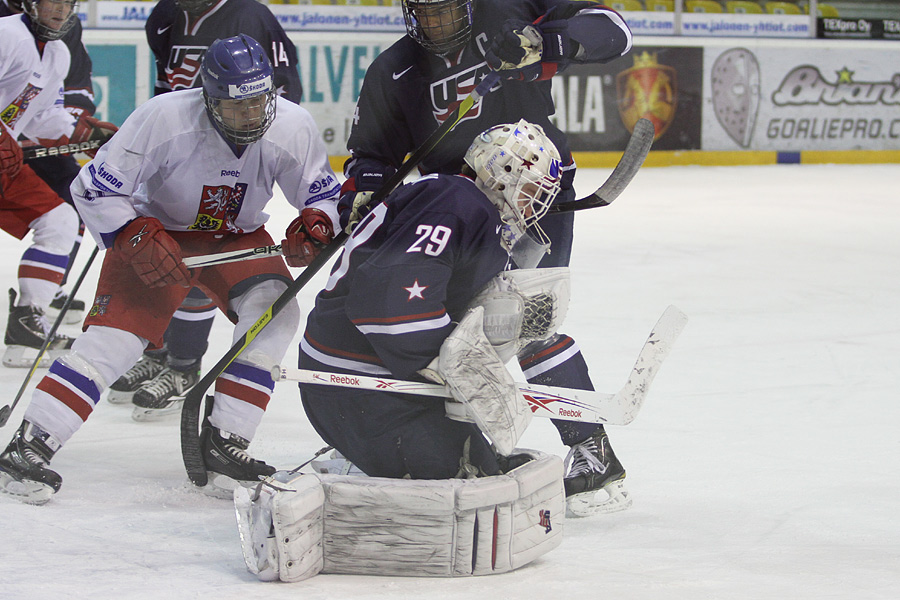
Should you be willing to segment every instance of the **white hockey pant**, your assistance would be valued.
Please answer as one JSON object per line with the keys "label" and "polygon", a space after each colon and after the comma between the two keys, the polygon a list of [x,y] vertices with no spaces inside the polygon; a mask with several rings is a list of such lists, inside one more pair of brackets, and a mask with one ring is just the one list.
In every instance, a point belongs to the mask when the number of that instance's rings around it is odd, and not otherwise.
{"label": "white hockey pant", "polygon": [[565,509],[562,459],[533,450],[516,450],[531,455],[535,459],[505,474],[477,479],[424,480],[370,478],[336,475],[299,475],[273,486],[263,486],[255,500],[253,490],[240,487],[235,490],[235,503],[243,552],[249,570],[263,580],[301,581],[319,573],[450,577],[502,573],[521,567],[561,544]]}

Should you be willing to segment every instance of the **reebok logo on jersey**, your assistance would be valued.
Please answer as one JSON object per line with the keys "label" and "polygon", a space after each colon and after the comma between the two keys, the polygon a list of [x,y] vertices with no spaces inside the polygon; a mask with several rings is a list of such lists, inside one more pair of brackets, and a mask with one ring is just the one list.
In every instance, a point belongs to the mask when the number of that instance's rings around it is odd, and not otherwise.
{"label": "reebok logo on jersey", "polygon": [[404,70],[398,73],[393,73],[392,76],[393,80],[397,80],[410,70],[412,69],[412,65]]}

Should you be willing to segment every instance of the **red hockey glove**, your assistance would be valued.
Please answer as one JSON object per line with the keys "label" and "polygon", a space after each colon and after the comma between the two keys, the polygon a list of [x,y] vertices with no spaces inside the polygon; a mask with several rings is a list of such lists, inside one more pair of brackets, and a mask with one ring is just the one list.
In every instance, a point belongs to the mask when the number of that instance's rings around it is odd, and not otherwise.
{"label": "red hockey glove", "polygon": [[122,254],[123,259],[131,265],[144,284],[150,287],[162,287],[172,285],[179,285],[190,288],[190,273],[183,262],[180,247],[165,230],[158,219],[146,217],[139,217],[126,226],[116,237],[114,249]]}
{"label": "red hockey glove", "polygon": [[[70,138],[70,143],[79,143],[89,141],[99,141],[101,146],[108,141],[118,129],[114,124],[101,121],[89,115],[82,115],[76,123],[75,128]],[[96,155],[96,150],[88,150],[84,152],[92,158]]]}
{"label": "red hockey glove", "polygon": [[14,178],[19,172],[21,168],[23,159],[23,152],[11,133],[7,130],[5,126],[0,125],[0,174],[6,175],[10,179]]}
{"label": "red hockey glove", "polygon": [[334,233],[330,218],[322,210],[315,208],[304,208],[296,219],[287,227],[285,239],[281,241],[283,255],[288,265],[292,267],[306,267],[320,252],[322,248],[331,242],[334,237]]}
{"label": "red hockey glove", "polygon": [[485,54],[485,58],[490,68],[502,74],[506,79],[526,81],[545,80],[549,79],[576,54],[578,45],[569,38],[567,20],[548,21],[537,24],[531,24],[521,20],[509,19],[501,26],[500,31],[491,42]]}

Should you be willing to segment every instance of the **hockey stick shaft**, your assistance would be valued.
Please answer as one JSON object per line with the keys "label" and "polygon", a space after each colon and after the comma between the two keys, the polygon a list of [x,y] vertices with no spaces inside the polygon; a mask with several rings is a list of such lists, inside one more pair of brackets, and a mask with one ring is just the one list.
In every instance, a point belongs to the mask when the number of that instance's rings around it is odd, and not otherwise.
{"label": "hockey stick shaft", "polygon": [[[200,408],[207,390],[236,357],[248,346],[257,335],[333,256],[349,237],[346,232],[340,232],[329,245],[325,247],[264,313],[212,368],[185,396],[181,418],[181,441],[183,461],[190,480],[197,486],[204,486],[209,482],[200,447],[199,429],[200,425]],[[373,195],[369,203],[378,203],[403,181],[418,165],[452,130],[456,125],[499,80],[499,75],[492,73],[486,77],[458,107],[400,167]]]}
{"label": "hockey stick shaft", "polygon": [[610,176],[599,189],[589,196],[574,201],[557,204],[550,207],[549,212],[570,212],[609,205],[617,198],[632,180],[644,162],[652,145],[655,134],[655,128],[649,120],[642,118],[637,122],[624,152]]}
{"label": "hockey stick shaft", "polygon": [[36,146],[27,146],[22,149],[24,160],[28,160],[47,157],[73,154],[97,149],[104,143],[98,140],[94,140],[77,143],[64,144],[57,146],[50,147]]}
{"label": "hockey stick shaft", "polygon": [[251,260],[282,255],[282,249],[280,244],[212,254],[187,257],[183,259],[184,264],[189,268],[197,268],[247,260]]}
{"label": "hockey stick shaft", "polygon": [[[687,321],[687,317],[676,307],[670,305],[659,319],[642,347],[634,366],[624,387],[615,394],[525,383],[516,384],[536,417],[616,425],[626,425],[633,421],[643,404],[652,381]],[[272,376],[275,381],[296,381],[300,383],[332,386],[372,391],[389,392],[441,398],[453,398],[449,389],[443,385],[360,375],[353,375],[280,367],[273,367]]]}
{"label": "hockey stick shaft", "polygon": [[40,349],[34,362],[11,405],[0,408],[0,427],[5,426],[12,412],[22,397],[40,362],[71,304],[91,265],[99,251],[99,246],[94,249],[59,313],[50,330],[46,335],[45,340]]}

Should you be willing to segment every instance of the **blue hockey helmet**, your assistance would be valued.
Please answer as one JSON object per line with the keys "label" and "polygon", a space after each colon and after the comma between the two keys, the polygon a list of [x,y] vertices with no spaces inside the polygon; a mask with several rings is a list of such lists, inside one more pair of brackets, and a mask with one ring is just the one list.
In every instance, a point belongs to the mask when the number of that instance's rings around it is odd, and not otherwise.
{"label": "blue hockey helmet", "polygon": [[228,39],[214,41],[207,50],[200,67],[203,93],[209,115],[224,138],[238,145],[250,144],[260,139],[275,120],[275,95],[273,79],[274,74],[271,62],[258,42],[249,36],[242,34]]}
{"label": "blue hockey helmet", "polygon": [[408,35],[428,51],[438,55],[446,55],[462,47],[471,37],[473,25],[473,0],[402,0],[402,10]]}
{"label": "blue hockey helmet", "polygon": [[44,41],[58,40],[63,37],[75,24],[78,18],[77,13],[77,0],[22,0],[22,10],[29,18],[31,31],[37,40]]}

